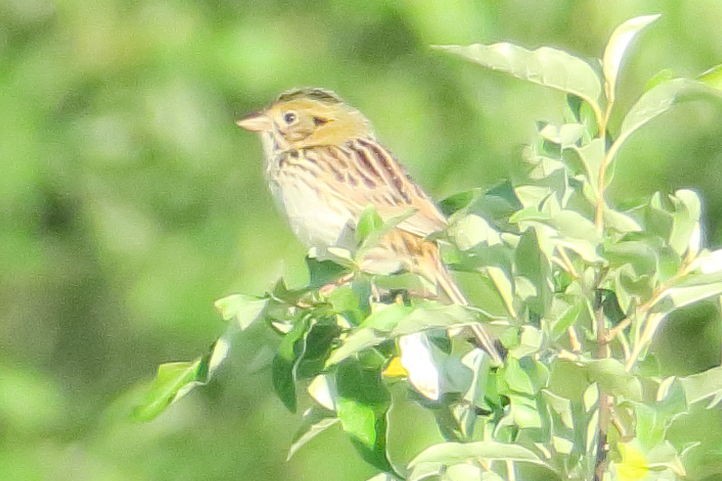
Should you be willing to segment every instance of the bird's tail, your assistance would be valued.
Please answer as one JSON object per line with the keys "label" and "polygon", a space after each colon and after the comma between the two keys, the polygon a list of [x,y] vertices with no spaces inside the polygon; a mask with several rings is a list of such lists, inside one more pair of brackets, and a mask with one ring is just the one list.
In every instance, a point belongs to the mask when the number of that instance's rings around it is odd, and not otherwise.
{"label": "bird's tail", "polygon": [[[374,273],[392,272],[404,269],[422,276],[436,286],[440,296],[447,299],[450,303],[468,306],[468,302],[442,261],[438,245],[433,242],[413,234],[398,229],[394,229],[386,234],[379,246],[366,252],[362,264],[362,269]],[[479,347],[486,351],[495,365],[500,365],[503,361],[503,357],[500,353],[501,346],[495,338],[488,334],[481,323],[474,323],[468,327],[473,334]]]}
{"label": "bird's tail", "polygon": [[[430,252],[427,254],[433,256],[435,266],[433,280],[438,287],[451,303],[468,306],[469,302],[459,288],[446,267],[441,261],[438,248],[435,244],[427,243],[428,246],[432,246],[434,252]],[[503,357],[500,352],[498,340],[488,333],[481,324],[477,323],[469,326],[477,342],[479,347],[486,351],[495,365],[500,365],[503,361]]]}

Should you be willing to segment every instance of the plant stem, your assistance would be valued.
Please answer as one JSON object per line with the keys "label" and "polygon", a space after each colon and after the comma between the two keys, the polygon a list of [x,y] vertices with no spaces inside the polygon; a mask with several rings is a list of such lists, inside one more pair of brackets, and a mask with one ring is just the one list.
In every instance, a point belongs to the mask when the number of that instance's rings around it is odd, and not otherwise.
{"label": "plant stem", "polygon": [[647,316],[644,329],[634,345],[633,349],[625,365],[625,369],[629,372],[633,368],[641,353],[648,344],[650,344],[665,315],[660,313],[652,313]]}
{"label": "plant stem", "polygon": [[[597,193],[598,197],[596,201],[595,210],[595,225],[599,233],[602,233],[604,226],[604,212],[605,204],[604,193],[606,186],[606,174],[608,166],[610,165],[623,139],[617,139],[607,150],[599,168],[597,183]],[[614,100],[610,99],[608,103],[601,121],[599,124],[599,136],[602,141],[606,143],[606,132],[608,123],[611,113]]]}
{"label": "plant stem", "polygon": [[612,398],[600,390],[599,397],[599,429],[597,447],[597,455],[595,464],[594,481],[603,481],[605,473],[607,469],[609,448],[607,436],[607,432],[610,421],[610,416],[612,404]]}
{"label": "plant stem", "polygon": [[[607,98],[606,108],[599,124],[599,137],[605,145],[605,153],[599,168],[597,183],[597,194],[594,223],[597,230],[600,235],[604,233],[604,213],[606,206],[604,194],[606,186],[606,175],[607,169],[616,154],[619,144],[615,141],[607,150],[607,127],[613,105],[613,91],[610,93],[610,85],[605,82],[605,90]],[[594,475],[594,481],[602,481],[608,465],[608,458],[609,448],[607,434],[610,423],[613,400],[598,384],[599,403],[598,414],[598,436]],[[596,358],[603,359],[610,357],[609,335],[606,325],[601,292],[599,288],[606,273],[602,267],[597,274],[594,284],[595,302],[595,322],[597,346]]]}
{"label": "plant stem", "polygon": [[669,289],[679,280],[689,273],[690,268],[696,257],[688,255],[682,263],[678,272],[655,288],[649,300],[637,308],[636,317],[642,320],[641,327],[641,332],[637,337],[630,355],[629,355],[625,364],[625,368],[628,372],[632,370],[642,352],[652,341],[659,327],[667,314],[656,312],[650,312],[658,302],[664,298],[667,294]]}
{"label": "plant stem", "polygon": [[[607,433],[610,422],[613,399],[599,387],[599,405],[597,454],[596,457],[594,479],[596,481],[602,481],[607,468],[609,447],[607,440]],[[597,287],[595,290],[595,317],[597,340],[597,349],[596,358],[601,359],[608,358],[610,354],[609,344],[607,340],[608,335],[606,325],[601,294],[598,288],[603,276],[599,275],[596,283]]]}
{"label": "plant stem", "polygon": [[580,277],[569,257],[564,247],[559,245],[557,249],[558,250],[561,260],[562,267],[575,279],[577,279]]}
{"label": "plant stem", "polygon": [[575,329],[572,325],[567,330],[569,338],[571,351],[575,353],[579,353],[582,352],[582,345]]}

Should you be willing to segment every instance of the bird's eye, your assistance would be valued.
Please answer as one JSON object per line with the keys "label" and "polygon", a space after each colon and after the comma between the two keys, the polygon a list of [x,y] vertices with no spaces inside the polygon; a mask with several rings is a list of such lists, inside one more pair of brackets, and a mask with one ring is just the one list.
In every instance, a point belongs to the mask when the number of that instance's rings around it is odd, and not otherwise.
{"label": "bird's eye", "polygon": [[288,124],[291,124],[296,121],[297,117],[297,115],[293,112],[286,112],[283,117],[284,121]]}

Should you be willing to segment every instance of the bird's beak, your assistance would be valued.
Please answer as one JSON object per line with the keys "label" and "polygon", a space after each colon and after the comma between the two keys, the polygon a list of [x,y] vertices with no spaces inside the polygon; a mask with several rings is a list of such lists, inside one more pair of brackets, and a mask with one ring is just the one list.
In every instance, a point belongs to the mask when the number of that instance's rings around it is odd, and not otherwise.
{"label": "bird's beak", "polygon": [[249,131],[257,132],[268,131],[272,129],[272,120],[263,112],[254,112],[236,121],[236,125]]}

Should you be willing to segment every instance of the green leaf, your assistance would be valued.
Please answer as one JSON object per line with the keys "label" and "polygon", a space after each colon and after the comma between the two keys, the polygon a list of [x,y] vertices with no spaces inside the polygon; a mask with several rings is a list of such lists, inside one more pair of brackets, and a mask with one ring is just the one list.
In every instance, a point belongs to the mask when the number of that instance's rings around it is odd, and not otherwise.
{"label": "green leaf", "polygon": [[722,294],[722,281],[708,284],[684,286],[673,287],[666,290],[663,301],[659,302],[655,305],[653,311],[658,312],[668,313],[674,310],[695,303],[708,298],[718,296]]}
{"label": "green leaf", "polygon": [[373,206],[368,206],[362,213],[356,228],[355,233],[358,248],[357,253],[357,259],[363,259],[363,255],[367,250],[376,246],[385,235],[414,214],[416,209],[410,208],[401,214],[387,219],[382,219]]}
{"label": "green leaf", "polygon": [[[690,404],[699,402],[710,397],[714,396],[713,401],[721,402],[720,394],[722,393],[722,367],[715,367],[704,372],[680,378],[687,400]],[[713,403],[707,406],[709,408],[713,407]]]}
{"label": "green leaf", "polygon": [[297,367],[305,349],[305,335],[307,334],[308,320],[305,316],[296,320],[292,329],[283,338],[278,348],[277,353],[272,362],[272,379],[275,391],[283,403],[289,411],[295,412],[297,403],[295,383],[297,376]]}
{"label": "green leaf", "polygon": [[590,384],[584,392],[582,398],[582,402],[586,417],[587,422],[586,426],[584,439],[585,453],[590,457],[594,455],[598,438],[598,431],[599,409],[598,410],[599,392],[598,385],[594,384]]}
{"label": "green leaf", "polygon": [[574,421],[573,417],[572,404],[571,400],[557,395],[548,390],[545,389],[541,391],[543,399],[551,410],[559,416],[559,420],[563,426],[569,429],[574,429]]}
{"label": "green leaf", "polygon": [[512,223],[535,222],[549,222],[552,220],[552,216],[548,213],[540,211],[536,206],[532,207],[527,207],[520,210],[516,212],[510,217],[509,221]]}
{"label": "green leaf", "polygon": [[399,274],[383,275],[373,276],[373,284],[377,287],[386,290],[402,290],[414,293],[424,292],[435,293],[436,286],[420,275],[409,272],[404,272]]}
{"label": "green leaf", "polygon": [[525,394],[534,395],[547,386],[549,381],[549,372],[545,365],[529,357],[525,357],[518,360],[513,357],[509,357],[503,367],[503,376],[509,388],[514,391]]}
{"label": "green leaf", "polygon": [[694,100],[704,96],[712,95],[722,99],[722,91],[716,90],[701,82],[682,78],[662,83],[645,92],[633,107],[629,110],[622,123],[618,137],[614,145],[615,151],[627,140],[631,134],[651,120],[669,110],[673,105],[685,101]]}
{"label": "green leaf", "polygon": [[515,211],[523,207],[516,195],[512,184],[508,181],[500,183],[489,189],[477,203],[479,210],[473,211],[490,220],[499,221],[507,218]]}
{"label": "green leaf", "polygon": [[503,269],[495,266],[489,265],[486,269],[486,273],[502,301],[505,308],[509,315],[516,318],[516,313],[513,305],[514,299],[513,285],[510,273]]}
{"label": "green leaf", "polygon": [[492,223],[502,222],[514,212],[522,207],[509,180],[496,185],[488,190],[478,188],[452,195],[440,202],[440,207],[443,213],[448,216],[452,215],[461,216],[471,214],[477,215]]}
{"label": "green leaf", "polygon": [[669,441],[665,440],[650,450],[647,454],[647,462],[650,469],[659,471],[659,468],[666,468],[670,470],[679,477],[686,477],[687,474],[676,449]]}
{"label": "green leaf", "polygon": [[522,326],[519,343],[513,347],[510,347],[509,354],[517,359],[519,359],[537,352],[541,349],[544,337],[542,331],[532,326]]}
{"label": "green leaf", "polygon": [[400,479],[388,473],[380,473],[368,479],[367,481],[400,481]]}
{"label": "green leaf", "polygon": [[653,405],[637,403],[632,403],[635,415],[637,439],[646,449],[651,449],[666,440],[667,430],[676,419],[687,413],[687,403],[682,383],[674,377],[670,377],[660,383],[655,401]]}
{"label": "green leaf", "polygon": [[595,245],[600,242],[600,237],[595,227],[593,222],[574,210],[563,209],[557,212],[553,217],[549,223],[556,228],[565,240],[573,241],[573,239],[580,239],[588,241]]}
{"label": "green leaf", "polygon": [[469,214],[459,219],[452,224],[448,232],[449,236],[455,245],[464,252],[482,243],[486,245],[495,245],[501,243],[500,233],[483,218],[474,214]]}
{"label": "green leaf", "polygon": [[481,441],[468,443],[448,442],[434,445],[424,450],[409,463],[410,469],[423,463],[439,463],[446,466],[467,462],[478,462],[478,460],[490,461],[503,460],[532,463],[548,467],[546,463],[533,452],[516,444],[510,444],[493,441]]}
{"label": "green leaf", "polygon": [[134,418],[141,420],[148,420],[152,419],[162,412],[164,409],[191,390],[189,389],[205,382],[205,373],[203,369],[201,358],[188,362],[177,362],[161,364],[158,368],[156,377],[144,403],[134,409]]}
{"label": "green leaf", "polygon": [[488,68],[506,73],[521,79],[576,95],[582,98],[591,105],[598,109],[598,101],[601,91],[601,85],[597,74],[589,64],[582,60],[563,51],[547,47],[543,47],[532,51],[507,42],[490,45],[475,44],[468,46],[448,45],[434,47],[440,50],[455,54]]}
{"label": "green leaf", "polygon": [[439,463],[421,463],[413,468],[412,472],[407,476],[407,481],[418,481],[431,479],[433,481],[443,481],[441,477],[442,473],[446,470],[446,467]]}
{"label": "green leaf", "polygon": [[581,315],[588,300],[584,299],[574,299],[570,302],[555,298],[553,302],[551,319],[550,323],[551,331],[547,333],[551,336],[552,340],[556,340],[566,334],[568,328],[577,322]]}
{"label": "green leaf", "polygon": [[564,116],[568,120],[580,123],[585,127],[584,141],[587,142],[597,136],[599,127],[597,123],[598,121],[593,108],[579,97],[569,93],[566,97],[566,106],[569,110],[568,114]]}
{"label": "green leaf", "polygon": [[330,373],[326,372],[316,376],[308,385],[307,391],[311,398],[328,411],[335,411],[337,394],[335,383],[335,378]]}
{"label": "green leaf", "polygon": [[711,68],[700,75],[697,79],[702,82],[711,87],[722,90],[722,64],[720,64]]}
{"label": "green leaf", "polygon": [[499,426],[503,426],[507,421],[511,421],[516,427],[523,429],[540,429],[543,425],[541,409],[537,402],[537,397],[531,395],[511,393],[507,395],[510,403],[508,416],[500,421]]}
{"label": "green leaf", "polygon": [[643,91],[648,91],[660,84],[674,79],[679,77],[674,70],[667,68],[661,70],[655,74],[646,81],[644,86]]}
{"label": "green leaf", "polygon": [[539,135],[543,138],[562,147],[568,147],[574,145],[582,138],[585,129],[582,124],[574,123],[570,123],[557,126],[551,124],[547,124],[539,131]]}
{"label": "green leaf", "polygon": [[[489,368],[490,362],[489,357],[479,350],[475,349],[463,356],[461,360],[462,365],[469,369],[472,375],[467,388],[463,395],[463,399],[468,402],[473,406],[481,407],[484,403],[484,397],[487,390],[486,388],[489,381]],[[458,377],[463,376],[459,372]]]}
{"label": "green leaf", "polygon": [[334,317],[329,317],[318,321],[311,325],[310,329],[306,334],[304,345],[303,355],[299,358],[296,368],[296,377],[304,379],[313,377],[319,374],[324,370],[326,361],[341,331]]}
{"label": "green leaf", "polygon": [[657,275],[643,274],[641,275],[635,272],[633,268],[629,265],[624,265],[618,268],[614,276],[614,290],[617,294],[620,305],[627,313],[632,297],[636,297],[640,300],[647,300],[653,295],[654,289],[658,283]]}
{"label": "green leaf", "polygon": [[288,306],[284,306],[280,304],[294,305],[307,293],[307,289],[288,289],[283,278],[277,280],[268,292],[268,296],[275,302],[268,304],[266,311],[266,315],[270,318],[274,318],[273,313],[279,310],[286,311]]}
{"label": "green leaf", "polygon": [[605,207],[603,215],[604,217],[604,224],[607,228],[615,230],[620,233],[637,232],[641,232],[643,229],[639,221],[627,213],[621,212]]}
{"label": "green leaf", "polygon": [[387,422],[386,415],[391,403],[389,394],[378,372],[363,369],[359,363],[348,360],[338,366],[336,374],[336,384],[339,397],[337,401],[337,415],[341,422],[343,429],[350,435],[354,445],[365,460],[379,469],[386,471],[393,471],[386,453],[386,438]]}
{"label": "green leaf", "polygon": [[601,389],[610,394],[616,396],[622,396],[627,399],[639,401],[642,397],[642,386],[639,380],[633,375],[626,371],[623,364],[617,360],[609,358],[609,359],[590,360],[586,364],[587,370],[587,374],[591,382],[597,382]]}
{"label": "green leaf", "polygon": [[644,446],[648,449],[663,441],[666,433],[667,426],[663,418],[654,406],[650,406],[643,404],[635,404],[634,410],[636,425],[636,439]]}
{"label": "green leaf", "polygon": [[333,312],[343,315],[346,319],[350,321],[352,325],[357,325],[361,323],[366,313],[364,304],[365,299],[360,298],[362,294],[358,289],[353,286],[344,285],[336,288],[328,295],[328,302],[331,304]]}
{"label": "green leaf", "polygon": [[376,210],[374,206],[369,206],[364,209],[359,218],[355,231],[357,245],[360,245],[374,233],[379,231],[384,227],[384,222]]}
{"label": "green leaf", "polygon": [[607,245],[604,250],[604,255],[612,267],[620,267],[628,263],[633,268],[636,275],[640,276],[646,274],[651,274],[656,272],[658,264],[658,256],[653,245],[643,240],[631,240],[629,241],[623,241],[613,244]]}
{"label": "green leaf", "polygon": [[[572,162],[582,165],[587,179],[586,188],[591,189],[589,193],[591,197],[590,201],[595,201],[598,197],[598,181],[601,164],[604,160],[606,151],[604,141],[599,138],[594,138],[588,143],[580,147],[573,146],[569,149],[565,149],[563,153],[563,157],[568,165]],[[576,158],[572,159],[574,155]]]}
{"label": "green leaf", "polygon": [[266,308],[269,302],[269,298],[261,298],[240,294],[234,294],[215,301],[215,306],[225,321],[235,321],[241,329],[244,330],[257,320],[263,317]]}
{"label": "green leaf", "polygon": [[355,331],[344,340],[343,344],[332,352],[326,363],[327,367],[337,364],[358,353],[364,350],[375,346],[387,340],[388,336],[380,334],[375,329],[367,328],[362,328]]}
{"label": "green leaf", "polygon": [[614,101],[617,78],[624,55],[629,45],[637,34],[644,28],[658,19],[661,15],[657,14],[636,17],[628,20],[623,23],[614,30],[604,51],[602,64],[603,68],[603,72],[606,82],[606,90],[608,102]]}
{"label": "green leaf", "polygon": [[318,288],[331,283],[337,280],[345,273],[349,272],[348,268],[337,263],[331,260],[326,259],[322,260],[315,257],[306,256],[305,260],[309,274],[309,287],[314,288]]}
{"label": "green leaf", "polygon": [[471,190],[457,193],[443,199],[438,203],[439,207],[444,214],[444,215],[449,216],[467,207],[475,200],[482,196],[484,193],[481,188],[476,188]]}
{"label": "green leaf", "polygon": [[396,304],[378,304],[374,305],[374,309],[371,315],[364,320],[360,327],[374,329],[378,331],[388,332],[393,330],[403,318],[413,312],[414,308],[410,306],[394,303]]}
{"label": "green leaf", "polygon": [[445,471],[443,477],[443,481],[504,481],[502,478],[492,471],[483,470],[481,467],[469,464],[464,463],[450,466]]}
{"label": "green leaf", "polygon": [[466,325],[477,323],[479,316],[468,307],[456,304],[448,305],[440,304],[432,301],[428,301],[415,308],[407,315],[400,319],[390,334],[394,336],[405,335],[432,329],[459,327]]}
{"label": "green leaf", "polygon": [[183,397],[196,387],[207,383],[215,370],[226,357],[229,350],[229,342],[224,336],[214,343],[206,354],[193,361],[185,362],[177,362],[161,364],[158,368],[156,377],[146,393],[142,402],[134,408],[133,417],[141,421],[148,421],[156,417],[169,406]]}
{"label": "green leaf", "polygon": [[692,234],[701,217],[701,201],[697,193],[688,189],[683,189],[675,192],[674,196],[670,196],[674,205],[672,230],[669,236],[669,242],[671,246],[679,255],[683,255],[689,248]]}
{"label": "green leaf", "polygon": [[[530,228],[523,233],[520,239],[515,252],[516,282],[517,289],[516,294],[521,296],[531,310],[541,315],[546,312],[547,308],[551,301],[552,288],[551,267],[549,261],[540,248],[536,229]],[[530,289],[521,290],[520,277],[528,280]]]}
{"label": "green leaf", "polygon": [[680,415],[686,412],[688,405],[684,387],[679,379],[675,377],[669,377],[660,381],[657,391],[656,400],[656,408],[667,416],[673,416]]}
{"label": "green leaf", "polygon": [[361,326],[345,339],[342,345],[332,352],[326,363],[327,367],[336,364],[364,350],[377,345],[388,339],[433,329],[459,327],[479,322],[479,314],[464,306],[458,305],[446,305],[431,301],[423,301],[414,307],[400,304],[380,305],[375,312],[362,322]]}
{"label": "green leaf", "polygon": [[667,440],[649,449],[641,445],[638,440],[634,439],[628,442],[621,442],[617,444],[616,449],[622,458],[613,461],[617,475],[614,479],[621,481],[644,479],[651,479],[663,481],[675,481],[681,478],[686,478],[686,473],[676,450]]}
{"label": "green leaf", "polygon": [[340,421],[333,412],[314,407],[307,410],[304,414],[301,426],[294,436],[292,444],[289,449],[286,460],[290,460],[299,449],[322,432],[331,427]]}

